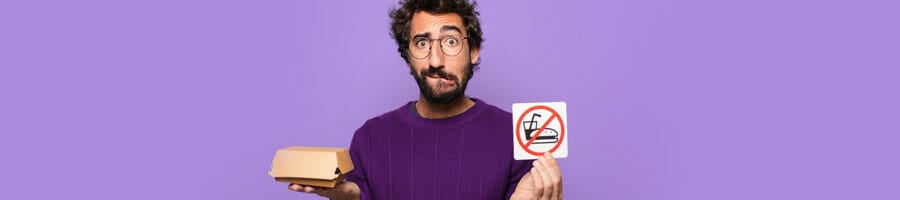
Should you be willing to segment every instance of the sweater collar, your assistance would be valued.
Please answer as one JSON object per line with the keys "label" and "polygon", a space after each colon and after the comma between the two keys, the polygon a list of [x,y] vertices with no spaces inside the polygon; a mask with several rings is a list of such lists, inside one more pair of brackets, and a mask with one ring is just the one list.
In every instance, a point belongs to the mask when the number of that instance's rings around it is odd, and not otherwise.
{"label": "sweater collar", "polygon": [[416,101],[410,101],[404,106],[397,110],[402,113],[399,115],[406,121],[410,123],[411,125],[421,127],[451,127],[465,124],[474,119],[484,110],[487,108],[486,103],[479,99],[470,97],[475,103],[473,106],[459,114],[451,117],[439,119],[430,119],[421,117],[416,111],[415,106]]}

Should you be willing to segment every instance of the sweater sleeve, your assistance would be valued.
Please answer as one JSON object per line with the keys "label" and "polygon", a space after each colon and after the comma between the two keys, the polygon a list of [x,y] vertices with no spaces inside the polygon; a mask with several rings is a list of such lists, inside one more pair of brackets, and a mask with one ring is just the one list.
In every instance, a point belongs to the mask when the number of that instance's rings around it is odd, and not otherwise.
{"label": "sweater sleeve", "polygon": [[355,183],[360,189],[360,200],[367,200],[372,199],[369,186],[364,163],[365,156],[365,152],[368,152],[368,135],[366,132],[366,125],[364,125],[356,131],[351,142],[349,151],[350,153],[351,159],[354,165],[354,169],[348,175],[346,179],[347,181]]}

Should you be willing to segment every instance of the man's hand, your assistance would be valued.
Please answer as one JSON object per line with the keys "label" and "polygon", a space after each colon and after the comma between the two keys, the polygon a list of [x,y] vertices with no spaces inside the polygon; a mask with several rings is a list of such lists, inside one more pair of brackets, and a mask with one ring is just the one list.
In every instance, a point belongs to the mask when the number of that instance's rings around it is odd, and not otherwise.
{"label": "man's hand", "polygon": [[324,197],[334,200],[360,200],[360,192],[359,188],[355,183],[351,182],[344,182],[339,184],[334,188],[324,188],[294,184],[289,184],[289,189],[298,192],[313,193],[318,195]]}
{"label": "man's hand", "polygon": [[562,179],[559,167],[554,157],[550,153],[546,153],[541,157],[540,157],[534,162],[533,167],[530,172],[524,175],[520,180],[514,192],[511,197],[511,199],[522,200],[557,200],[562,199]]}

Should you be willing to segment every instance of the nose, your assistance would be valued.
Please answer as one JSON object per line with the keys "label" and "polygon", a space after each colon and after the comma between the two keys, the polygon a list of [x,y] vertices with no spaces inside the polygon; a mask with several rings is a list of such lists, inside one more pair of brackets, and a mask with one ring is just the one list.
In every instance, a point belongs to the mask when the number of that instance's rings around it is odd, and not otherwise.
{"label": "nose", "polygon": [[444,54],[441,49],[442,48],[439,43],[431,46],[430,51],[429,61],[429,65],[435,67],[443,67],[444,65]]}

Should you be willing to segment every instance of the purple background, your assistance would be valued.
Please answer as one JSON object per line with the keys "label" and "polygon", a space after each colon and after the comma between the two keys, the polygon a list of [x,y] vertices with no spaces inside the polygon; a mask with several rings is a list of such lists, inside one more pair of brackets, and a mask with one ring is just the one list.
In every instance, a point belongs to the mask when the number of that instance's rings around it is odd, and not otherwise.
{"label": "purple background", "polygon": [[[482,1],[480,6],[485,34],[482,69],[473,78],[468,94],[508,110],[513,102],[566,101],[569,109],[570,157],[561,161],[568,199],[900,199],[900,136],[900,80],[900,27],[897,1],[720,1],[607,0],[601,1]],[[310,195],[291,192],[265,174],[276,149],[292,145],[345,146],[361,123],[417,97],[417,90],[388,33],[387,11],[396,0],[370,1],[5,1],[0,4],[0,185],[0,199],[317,199]]]}

